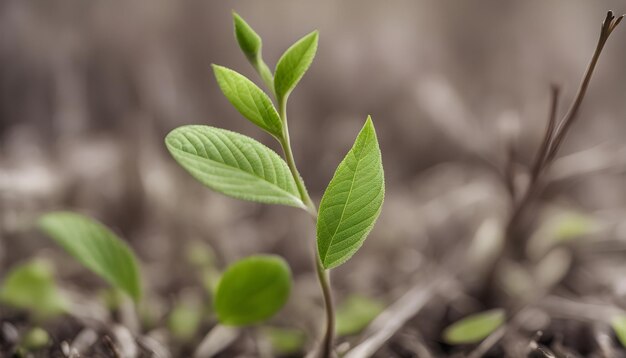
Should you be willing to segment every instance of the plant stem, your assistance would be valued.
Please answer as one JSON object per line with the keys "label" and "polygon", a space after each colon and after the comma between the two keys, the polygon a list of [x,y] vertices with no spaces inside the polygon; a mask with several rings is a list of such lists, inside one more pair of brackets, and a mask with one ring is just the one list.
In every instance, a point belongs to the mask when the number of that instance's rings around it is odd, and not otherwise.
{"label": "plant stem", "polygon": [[[324,335],[319,353],[319,358],[331,358],[333,346],[335,327],[335,315],[330,280],[328,271],[323,268],[317,249],[315,248],[314,260],[317,277],[322,290],[326,314],[326,325]],[[286,108],[286,100],[283,99],[280,104],[280,116],[283,126],[283,134],[281,138],[278,138],[281,146],[284,152],[287,163],[298,189],[307,211],[316,222],[317,218],[317,210],[316,206],[311,199],[296,166],[291,147],[287,121]]]}

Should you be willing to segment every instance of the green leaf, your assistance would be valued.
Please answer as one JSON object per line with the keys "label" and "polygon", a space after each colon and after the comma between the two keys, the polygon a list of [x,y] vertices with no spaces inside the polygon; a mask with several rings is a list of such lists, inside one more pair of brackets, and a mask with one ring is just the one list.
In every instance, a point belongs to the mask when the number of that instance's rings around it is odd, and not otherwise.
{"label": "green leaf", "polygon": [[300,80],[311,64],[316,53],[318,42],[318,32],[314,31],[296,42],[285,52],[279,60],[276,67],[274,79],[275,92],[277,97],[278,103],[283,103]]}
{"label": "green leaf", "polygon": [[360,332],[377,316],[381,313],[384,308],[384,304],[366,297],[356,295],[352,295],[347,298],[337,309],[336,319],[337,323],[336,330],[337,335],[342,336],[356,334]]}
{"label": "green leaf", "polygon": [[137,303],[141,297],[141,289],[140,276],[137,261],[130,247],[102,224],[88,217],[73,212],[54,212],[42,216],[39,221],[39,227],[57,243],[82,264],[112,285],[127,293]]}
{"label": "green leaf", "polygon": [[228,267],[219,282],[215,296],[215,310],[219,320],[222,324],[235,326],[250,325],[268,319],[280,310],[289,297],[291,286],[291,273],[288,265],[282,258],[272,255],[259,255],[246,258],[235,263]]}
{"label": "green leaf", "polygon": [[612,327],[615,332],[617,337],[619,341],[622,345],[624,347],[626,347],[626,315],[620,315],[616,317],[611,321],[611,323]]}
{"label": "green leaf", "polygon": [[259,35],[249,26],[247,22],[240,17],[237,13],[233,12],[233,16],[235,36],[242,51],[251,63],[255,64],[260,57],[262,48],[262,41]]}
{"label": "green leaf", "polygon": [[302,208],[306,208],[301,199],[295,182],[287,165],[281,157],[269,148],[249,137],[226,130],[207,126],[191,125],[177,128],[167,135],[165,142],[168,149],[177,162],[201,183],[218,192],[239,199],[272,204],[280,204]]}
{"label": "green leaf", "polygon": [[469,344],[478,342],[487,337],[504,323],[506,318],[504,310],[500,309],[494,309],[469,316],[451,325],[444,330],[443,337],[446,342],[450,344]]}
{"label": "green leaf", "polygon": [[67,311],[70,306],[66,298],[59,290],[53,276],[53,269],[47,262],[40,260],[34,260],[14,267],[7,275],[0,289],[0,302],[13,307],[31,311],[38,317],[42,319],[51,318]]}
{"label": "green leaf", "polygon": [[369,116],[364,126],[351,149],[338,167],[321,200],[317,225],[317,244],[319,256],[324,267],[328,269],[338,266],[345,262],[359,249],[374,225],[376,220],[380,213],[384,197],[384,176],[381,155],[374,127]]}
{"label": "green leaf", "polygon": [[251,81],[244,76],[228,68],[216,65],[213,65],[214,74],[223,93],[230,102],[242,115],[253,123],[274,136],[279,137],[282,135],[282,123],[280,118],[269,97],[258,87]]}

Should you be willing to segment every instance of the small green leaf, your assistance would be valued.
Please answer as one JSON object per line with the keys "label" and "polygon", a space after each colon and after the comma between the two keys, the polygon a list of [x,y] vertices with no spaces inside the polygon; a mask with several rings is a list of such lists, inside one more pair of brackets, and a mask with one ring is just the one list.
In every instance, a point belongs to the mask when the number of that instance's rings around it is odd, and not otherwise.
{"label": "small green leaf", "polygon": [[624,348],[625,346],[626,348],[626,315],[620,315],[616,317],[611,321],[611,323],[612,327],[615,332],[618,339]]}
{"label": "small green leaf", "polygon": [[258,87],[251,81],[244,76],[228,68],[216,65],[212,66],[218,83],[223,93],[230,102],[242,115],[253,123],[274,136],[279,137],[282,135],[282,123],[280,118],[269,97]]}
{"label": "small green leaf", "polygon": [[235,263],[228,267],[224,273],[218,285],[215,297],[215,310],[221,323],[227,325],[240,326],[254,324],[269,318],[279,311],[287,301],[291,287],[291,273],[288,265],[281,257],[270,255],[258,255],[246,258]]}
{"label": "small green leaf", "polygon": [[283,103],[300,80],[311,64],[316,53],[318,42],[318,32],[314,31],[296,42],[285,52],[279,60],[276,67],[274,79],[275,92],[277,97],[278,103]]}
{"label": "small green leaf", "polygon": [[317,225],[317,245],[320,258],[324,267],[328,269],[338,266],[345,262],[359,249],[374,225],[376,220],[380,213],[384,197],[384,176],[381,155],[374,127],[369,116],[364,126],[351,149],[338,167],[321,200]]}
{"label": "small green leaf", "polygon": [[39,221],[39,227],[57,243],[82,264],[114,286],[124,291],[136,302],[140,301],[141,293],[140,276],[137,261],[130,247],[102,224],[92,219],[76,213],[66,212],[54,212],[42,216]]}
{"label": "small green leaf", "polygon": [[354,295],[347,298],[337,309],[336,319],[337,323],[336,330],[337,335],[342,336],[355,334],[360,332],[377,316],[381,313],[384,308],[383,304],[379,302],[363,296]]}
{"label": "small green leaf", "polygon": [[0,302],[13,307],[31,311],[38,317],[42,319],[51,318],[67,311],[69,307],[66,297],[62,295],[57,286],[53,276],[53,269],[47,262],[40,260],[33,260],[33,261],[22,264],[12,269],[7,275],[0,289]]}
{"label": "small green leaf", "polygon": [[226,130],[207,126],[191,125],[177,128],[168,134],[165,140],[166,146],[177,162],[199,181],[210,188],[225,195],[240,199],[264,203],[288,205],[305,209],[295,182],[287,165],[281,157],[269,148],[249,137]]}
{"label": "small green leaf", "polygon": [[444,330],[443,337],[446,342],[450,344],[469,344],[478,342],[487,337],[504,323],[506,318],[504,310],[500,309],[494,309],[469,316],[451,325]]}
{"label": "small green leaf", "polygon": [[235,36],[242,51],[251,63],[255,64],[261,55],[262,45],[262,41],[260,37],[248,24],[244,19],[240,17],[237,13],[233,12],[233,16]]}

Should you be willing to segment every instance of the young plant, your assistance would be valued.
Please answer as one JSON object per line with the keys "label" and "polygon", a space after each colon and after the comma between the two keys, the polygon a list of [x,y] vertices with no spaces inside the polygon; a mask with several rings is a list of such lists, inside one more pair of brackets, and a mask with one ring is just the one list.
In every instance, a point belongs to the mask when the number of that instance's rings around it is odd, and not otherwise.
{"label": "young plant", "polygon": [[223,129],[202,125],[191,125],[178,128],[167,135],[165,143],[173,158],[198,181],[217,192],[239,199],[271,204],[279,204],[296,207],[306,211],[317,221],[317,245],[315,267],[324,298],[326,313],[326,328],[319,352],[321,357],[331,357],[332,351],[335,319],[328,270],[344,263],[358,250],[372,228],[381,210],[384,196],[384,178],[380,151],[373,123],[368,117],[353,146],[339,165],[323,196],[318,210],[311,198],[297,169],[290,142],[287,117],[287,99],[310,66],[317,50],[318,34],[316,30],[296,42],[280,58],[273,74],[262,58],[262,39],[241,17],[233,13],[235,36],[241,49],[268,88],[269,95],[244,76],[226,67],[213,65],[214,74],[223,93],[233,106],[247,119],[274,137],[281,146],[285,159],[264,145],[249,137]]}

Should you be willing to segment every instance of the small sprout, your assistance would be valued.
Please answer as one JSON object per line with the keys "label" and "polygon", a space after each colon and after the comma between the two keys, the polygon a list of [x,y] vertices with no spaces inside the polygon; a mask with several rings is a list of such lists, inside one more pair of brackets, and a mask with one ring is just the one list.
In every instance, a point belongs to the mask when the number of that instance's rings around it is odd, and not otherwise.
{"label": "small sprout", "polygon": [[619,341],[622,345],[624,347],[626,347],[626,315],[623,315],[623,314],[616,317],[611,321],[611,325]]}
{"label": "small sprout", "polygon": [[137,261],[129,246],[101,223],[82,215],[69,212],[54,212],[42,216],[39,221],[39,227],[59,245],[86,267],[112,285],[127,293],[137,304],[141,297],[141,283]]}
{"label": "small sprout", "polygon": [[187,262],[194,266],[198,268],[207,268],[214,267],[216,259],[215,257],[215,253],[211,247],[211,246],[204,242],[200,241],[192,241],[185,246],[185,255]]}
{"label": "small sprout", "polygon": [[69,307],[67,299],[59,290],[54,279],[52,266],[47,262],[40,260],[34,260],[13,268],[7,275],[2,284],[0,291],[0,302],[13,307],[28,310],[34,313],[37,318],[42,319],[51,318],[67,311]]}
{"label": "small sprout", "polygon": [[23,338],[20,344],[20,347],[28,352],[33,351],[39,350],[46,347],[50,341],[50,337],[48,333],[44,329],[36,327],[28,331]]}
{"label": "small sprout", "polygon": [[198,303],[187,300],[177,304],[168,317],[168,328],[174,337],[181,341],[187,341],[193,338],[201,322],[201,319],[203,315],[202,308]]}
{"label": "small sprout", "polygon": [[273,327],[267,327],[262,330],[262,334],[269,342],[272,348],[274,355],[278,356],[289,355],[293,355],[299,352],[301,352],[306,342],[306,336],[301,330],[283,328]]}
{"label": "small sprout", "polygon": [[336,315],[337,325],[336,331],[337,335],[342,336],[357,334],[367,327],[370,322],[383,311],[384,305],[380,302],[363,296],[353,295],[347,298],[342,304],[338,306]]}
{"label": "small sprout", "polygon": [[567,211],[549,215],[530,239],[527,245],[528,255],[533,258],[539,258],[554,246],[597,233],[602,225],[593,217],[580,213]]}
{"label": "small sprout", "polygon": [[282,258],[272,255],[259,255],[246,258],[233,264],[226,269],[218,285],[215,297],[214,307],[220,322],[226,325],[241,326],[254,324],[268,319],[280,310],[287,301],[291,290],[291,273],[288,265]]}
{"label": "small sprout", "polygon": [[469,316],[447,327],[443,333],[443,337],[446,342],[453,345],[460,344],[470,344],[479,342],[488,336],[497,329],[504,323],[506,318],[504,310],[500,309],[494,309]]}
{"label": "small sprout", "polygon": [[317,244],[319,256],[325,269],[329,269],[340,265],[349,259],[360,247],[373,227],[382,207],[384,196],[384,176],[381,155],[372,121],[368,118],[363,128],[359,134],[352,148],[338,167],[321,200],[317,225]]}

